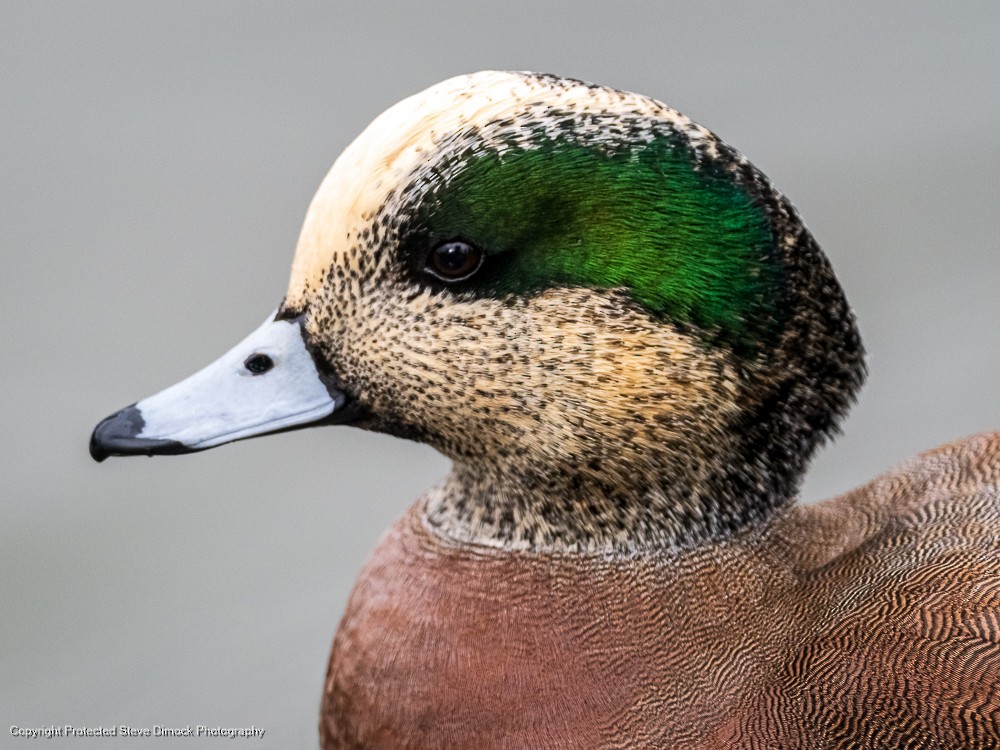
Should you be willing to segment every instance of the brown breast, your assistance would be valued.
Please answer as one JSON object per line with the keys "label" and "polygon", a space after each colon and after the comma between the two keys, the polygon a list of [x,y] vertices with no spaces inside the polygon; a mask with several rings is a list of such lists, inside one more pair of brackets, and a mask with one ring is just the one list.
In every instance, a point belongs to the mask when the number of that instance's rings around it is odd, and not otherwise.
{"label": "brown breast", "polygon": [[386,534],[359,578],[333,646],[320,727],[324,748],[1000,748],[1000,434],[983,436],[935,450],[852,493],[816,506],[796,506],[769,526],[726,543],[684,552],[623,556],[527,554],[454,546],[424,528],[419,502]]}

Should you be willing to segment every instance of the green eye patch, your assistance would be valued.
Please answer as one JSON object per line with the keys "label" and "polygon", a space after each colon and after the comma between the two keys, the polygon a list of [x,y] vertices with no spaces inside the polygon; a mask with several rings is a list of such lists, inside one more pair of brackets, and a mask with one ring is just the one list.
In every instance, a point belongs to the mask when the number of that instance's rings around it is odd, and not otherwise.
{"label": "green eye patch", "polygon": [[751,349],[774,327],[781,276],[780,260],[766,212],[728,172],[706,159],[697,164],[694,153],[675,137],[661,135],[647,143],[585,145],[558,138],[542,137],[525,146],[503,149],[470,147],[455,154],[435,172],[448,175],[423,195],[416,218],[425,242],[459,238],[476,244],[489,254],[488,264],[463,287],[490,296],[521,295],[556,286],[581,286],[599,289],[625,288],[634,300],[653,314],[698,327],[712,336]]}

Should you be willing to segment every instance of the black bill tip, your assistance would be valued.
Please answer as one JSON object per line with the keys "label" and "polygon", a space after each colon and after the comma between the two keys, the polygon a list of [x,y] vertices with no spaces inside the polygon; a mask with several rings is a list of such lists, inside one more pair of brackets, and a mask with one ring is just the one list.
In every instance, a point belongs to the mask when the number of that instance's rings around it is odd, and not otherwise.
{"label": "black bill tip", "polygon": [[140,455],[166,455],[192,452],[192,449],[176,441],[170,440],[142,438],[138,436],[145,424],[140,410],[132,405],[102,420],[96,427],[91,436],[89,447],[91,457],[99,463],[111,456]]}

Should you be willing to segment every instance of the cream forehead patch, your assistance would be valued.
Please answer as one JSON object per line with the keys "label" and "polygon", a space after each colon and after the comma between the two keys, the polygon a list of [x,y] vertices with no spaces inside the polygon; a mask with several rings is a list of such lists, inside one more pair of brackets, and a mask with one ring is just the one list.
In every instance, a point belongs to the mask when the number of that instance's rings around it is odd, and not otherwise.
{"label": "cream forehead patch", "polygon": [[544,104],[558,109],[607,113],[616,111],[653,116],[671,123],[690,138],[693,145],[702,143],[710,154],[714,149],[714,138],[710,132],[663,104],[643,96],[551,76],[495,71],[488,71],[451,78],[398,103],[377,117],[345,150],[327,174],[308,209],[295,254],[286,302],[293,307],[301,306],[320,289],[327,272],[334,263],[349,269],[358,262],[349,252],[389,195],[431,156],[442,138],[464,130],[473,129],[501,119],[529,105]]}

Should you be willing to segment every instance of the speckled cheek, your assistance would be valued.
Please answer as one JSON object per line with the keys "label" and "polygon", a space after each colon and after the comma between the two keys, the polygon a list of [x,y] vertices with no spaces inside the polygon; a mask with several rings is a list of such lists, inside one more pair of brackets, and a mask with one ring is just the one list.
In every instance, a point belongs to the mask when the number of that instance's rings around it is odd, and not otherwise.
{"label": "speckled cheek", "polygon": [[713,419],[720,419],[735,401],[735,375],[726,364],[726,351],[707,348],[696,339],[644,314],[622,296],[585,289],[553,289],[533,299],[528,308],[530,350],[525,358],[529,367],[531,385],[574,407],[551,413],[550,417],[576,419],[588,415],[597,423],[631,421],[635,413],[662,418],[689,412],[695,407],[712,407]]}
{"label": "speckled cheek", "polygon": [[384,368],[390,375],[391,382],[377,397],[391,401],[392,408],[405,409],[414,421],[437,430],[468,430],[477,423],[490,419],[506,421],[506,415],[523,407],[516,382],[514,341],[507,336],[518,327],[517,316],[495,301],[462,302],[445,295],[425,291],[415,294],[398,294],[394,300],[385,300],[379,316],[381,324],[375,335],[376,344],[368,354],[372,368]]}
{"label": "speckled cheek", "polygon": [[408,423],[452,440],[510,449],[528,447],[555,460],[585,452],[596,433],[605,436],[611,445],[620,431],[635,435],[647,420],[650,444],[661,439],[664,426],[674,425],[680,439],[687,429],[720,431],[736,397],[725,389],[733,377],[724,364],[724,357],[647,316],[614,295],[586,289],[553,289],[525,300],[461,300],[446,294],[384,288],[380,298],[366,297],[355,312],[363,320],[345,337],[343,359],[349,375],[356,375],[360,394],[377,410],[405,418]]}

